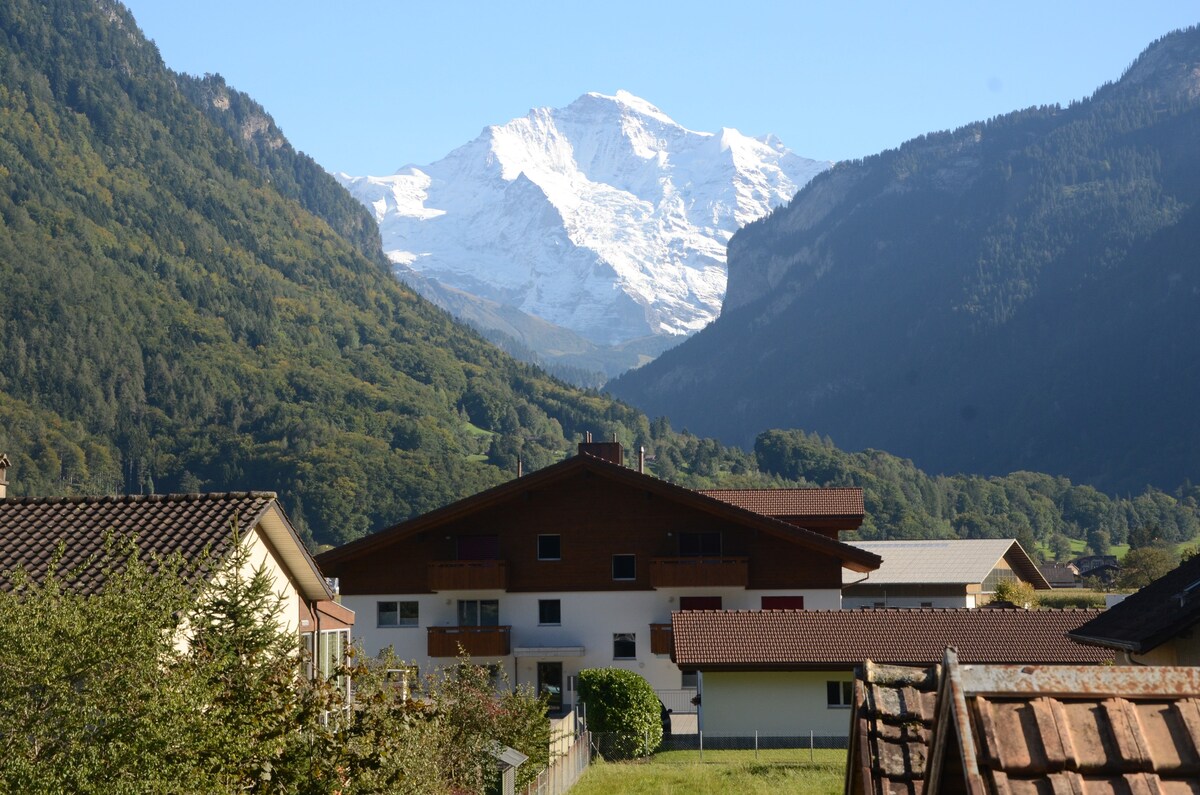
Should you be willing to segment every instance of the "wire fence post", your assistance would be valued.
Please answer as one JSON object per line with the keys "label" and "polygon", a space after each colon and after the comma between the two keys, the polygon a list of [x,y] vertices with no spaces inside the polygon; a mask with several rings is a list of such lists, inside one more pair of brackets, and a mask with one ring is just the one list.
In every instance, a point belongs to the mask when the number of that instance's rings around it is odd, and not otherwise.
{"label": "wire fence post", "polygon": [[754,736],[754,741],[755,757],[756,763],[759,759],[759,739],[758,737],[759,733],[756,728]]}
{"label": "wire fence post", "polygon": [[815,760],[814,741],[814,734],[813,730],[810,730],[810,762],[813,762]]}
{"label": "wire fence post", "polygon": [[704,748],[703,737],[703,731],[699,729],[698,733],[699,739],[699,758],[701,763],[703,763],[703,752]]}

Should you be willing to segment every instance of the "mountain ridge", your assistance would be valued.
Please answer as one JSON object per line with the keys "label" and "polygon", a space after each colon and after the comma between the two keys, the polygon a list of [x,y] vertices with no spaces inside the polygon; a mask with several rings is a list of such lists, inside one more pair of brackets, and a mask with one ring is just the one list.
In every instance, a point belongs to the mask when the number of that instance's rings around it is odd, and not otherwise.
{"label": "mountain ridge", "polygon": [[725,286],[724,245],[735,228],[791,197],[797,187],[828,164],[799,158],[772,136],[753,139],[727,128],[717,133],[694,132],[681,126],[649,102],[621,90],[614,96],[590,92],[561,109],[540,108],[504,124],[485,127],[480,135],[429,166],[406,166],[388,177],[338,177],[339,181],[373,211],[397,274],[418,273],[422,279],[506,305],[565,328],[602,349],[650,336],[684,337],[715,318]]}
{"label": "mountain ridge", "polygon": [[926,470],[994,474],[1022,469],[1057,472],[1108,489],[1138,489],[1147,482],[1169,487],[1200,474],[1185,448],[1200,442],[1180,397],[1198,390],[1193,299],[1200,287],[1195,261],[1199,160],[1195,155],[1200,116],[1194,84],[1200,33],[1193,28],[1166,36],[1146,50],[1120,80],[1071,105],[1031,108],[911,141],[860,161],[841,163],[813,179],[788,205],[741,229],[729,243],[730,280],[723,316],[704,331],[645,367],[610,382],[612,392],[654,415],[665,414],[695,431],[745,446],[762,426],[819,428],[849,447],[880,447],[912,459]]}

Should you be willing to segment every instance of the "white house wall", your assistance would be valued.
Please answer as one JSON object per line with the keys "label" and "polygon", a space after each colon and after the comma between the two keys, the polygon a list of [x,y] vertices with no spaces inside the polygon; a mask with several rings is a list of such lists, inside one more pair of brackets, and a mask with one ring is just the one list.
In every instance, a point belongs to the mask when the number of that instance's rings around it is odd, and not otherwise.
{"label": "white house wall", "polygon": [[[807,609],[839,609],[840,593],[837,589],[805,590],[752,590],[721,588],[676,588],[651,591],[561,592],[512,593],[503,591],[459,591],[423,594],[344,595],[343,604],[356,612],[355,639],[371,657],[391,645],[398,658],[420,666],[422,672],[453,663],[452,658],[428,658],[427,631],[430,626],[456,626],[458,600],[491,599],[499,600],[499,624],[511,626],[511,647],[584,647],[582,656],[536,656],[475,659],[481,663],[502,662],[511,682],[535,685],[537,662],[563,662],[564,688],[568,678],[587,668],[606,667],[627,668],[644,676],[656,690],[672,690],[681,688],[681,672],[668,655],[650,652],[650,624],[670,624],[672,610],[677,610],[680,596],[721,596],[723,609],[760,610],[762,596],[802,595]],[[417,601],[419,624],[415,627],[378,627],[376,603],[382,601]],[[613,634],[632,633],[636,636],[636,660],[613,660]],[[538,626],[538,600],[560,599],[561,625]],[[574,703],[574,692],[564,692],[565,705]]]}
{"label": "white house wall", "polygon": [[816,737],[829,736],[848,737],[851,708],[842,706],[830,707],[827,703],[827,681],[849,682],[854,680],[852,671],[754,672],[723,672],[705,671],[702,675],[702,701],[700,725],[706,736],[752,737],[757,733],[759,737],[808,737],[811,731]]}

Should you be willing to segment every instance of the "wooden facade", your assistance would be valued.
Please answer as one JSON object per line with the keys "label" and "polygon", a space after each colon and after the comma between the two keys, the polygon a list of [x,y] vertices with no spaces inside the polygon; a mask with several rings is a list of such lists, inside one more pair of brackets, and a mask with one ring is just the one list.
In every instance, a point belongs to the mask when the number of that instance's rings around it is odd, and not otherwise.
{"label": "wooden facade", "polygon": [[[577,457],[321,556],[323,571],[340,578],[344,594],[419,593],[457,589],[497,588],[511,592],[556,591],[636,591],[664,587],[732,586],[753,589],[841,588],[841,567],[874,569],[876,557],[819,535],[709,499],[642,474],[586,456]],[[476,543],[480,536],[494,536],[495,561],[457,561],[464,538]],[[683,536],[719,536],[720,556],[700,558],[680,553]],[[557,536],[558,556],[539,560],[539,539],[541,535]],[[632,576],[614,578],[614,556],[632,556]]]}
{"label": "wooden facade", "polygon": [[507,656],[511,651],[511,626],[453,626],[449,627],[428,627],[428,656],[433,657],[458,657],[464,652],[473,657],[486,657]]}

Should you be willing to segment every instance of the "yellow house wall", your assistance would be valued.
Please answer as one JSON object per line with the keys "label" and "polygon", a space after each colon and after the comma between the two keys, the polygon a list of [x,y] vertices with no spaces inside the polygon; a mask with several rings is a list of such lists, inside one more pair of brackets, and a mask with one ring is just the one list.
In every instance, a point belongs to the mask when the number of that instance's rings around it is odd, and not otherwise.
{"label": "yellow house wall", "polygon": [[1169,665],[1192,666],[1200,665],[1200,641],[1194,630],[1166,642],[1146,654],[1134,655],[1133,663],[1147,665]]}
{"label": "yellow house wall", "polygon": [[827,702],[827,681],[853,681],[852,671],[804,672],[704,672],[702,694],[702,728],[707,736],[753,736],[757,730],[758,736],[807,736],[811,730],[816,736],[848,736],[851,709],[847,707],[828,707]]}

